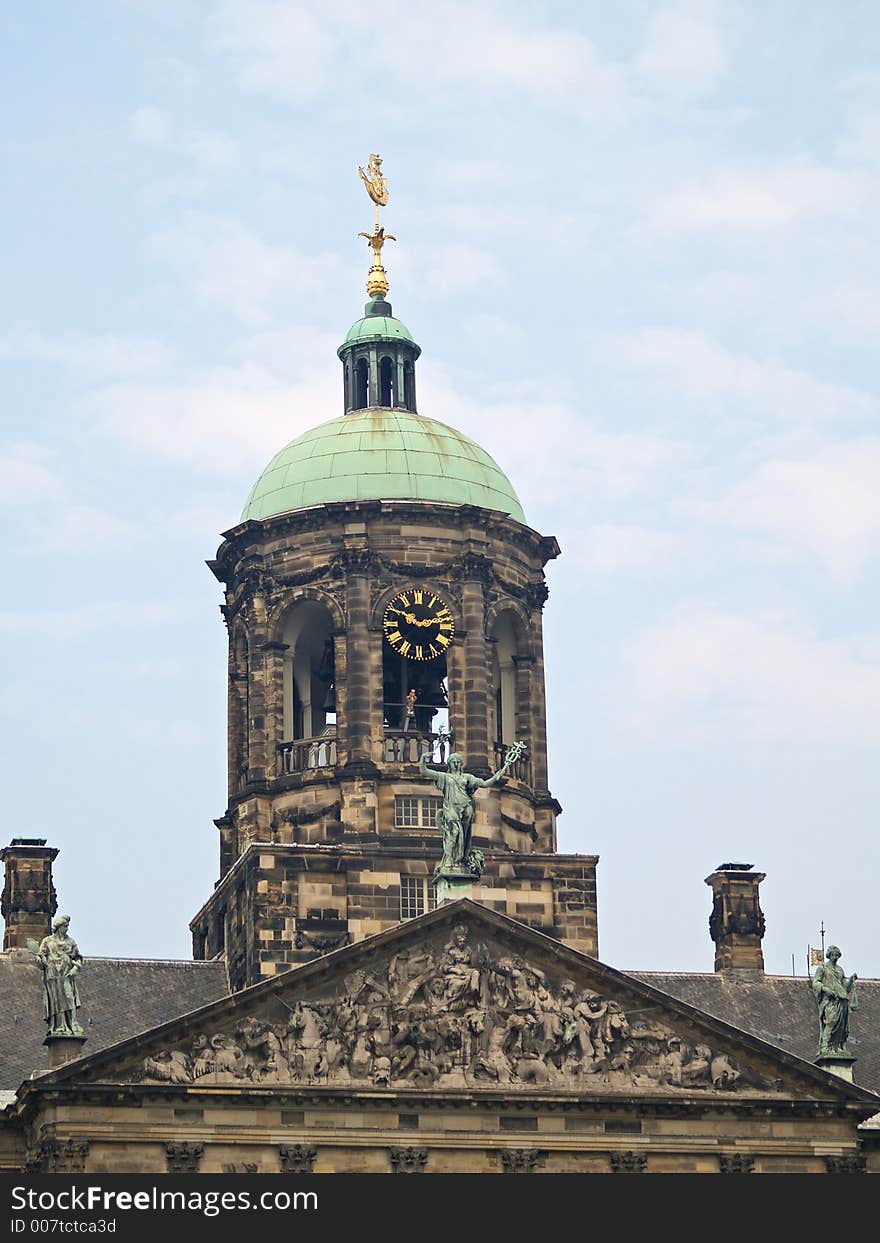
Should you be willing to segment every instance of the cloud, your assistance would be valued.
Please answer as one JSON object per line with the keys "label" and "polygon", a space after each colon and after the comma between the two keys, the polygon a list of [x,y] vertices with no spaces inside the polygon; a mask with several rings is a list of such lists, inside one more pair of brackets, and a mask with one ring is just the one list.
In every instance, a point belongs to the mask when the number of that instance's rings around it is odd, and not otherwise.
{"label": "cloud", "polygon": [[163,343],[154,339],[141,339],[107,334],[86,336],[70,333],[63,336],[54,337],[30,330],[15,330],[0,339],[0,357],[19,360],[32,360],[48,362],[86,373],[91,377],[98,377],[149,372],[166,367],[172,358],[171,350]]}
{"label": "cloud", "polygon": [[719,34],[706,5],[678,4],[652,16],[648,23],[644,45],[636,60],[636,67],[640,73],[678,90],[704,90],[715,82],[725,69],[726,58]]}
{"label": "cloud", "polygon": [[341,381],[329,368],[304,372],[296,382],[281,381],[263,367],[248,362],[239,366],[221,367],[202,372],[193,371],[186,380],[152,384],[124,383],[107,386],[90,397],[88,404],[100,430],[126,445],[131,450],[186,467],[202,474],[240,474],[244,470],[260,470],[283,445],[304,431],[339,414]]}
{"label": "cloud", "polygon": [[43,547],[68,551],[81,550],[93,557],[98,546],[128,544],[141,535],[141,530],[136,523],[112,513],[105,509],[87,504],[67,503],[51,517],[51,521],[40,523]]}
{"label": "cloud", "polygon": [[718,501],[695,510],[705,519],[769,537],[798,554],[806,553],[822,561],[833,575],[843,581],[853,580],[868,562],[880,555],[880,438],[874,437],[827,445],[802,460],[773,460],[762,463],[748,478],[728,490]]}
{"label": "cloud", "polygon": [[163,146],[169,138],[169,125],[167,116],[159,108],[143,106],[139,108],[132,114],[129,124],[129,131],[132,138],[137,142],[150,146]]}
{"label": "cloud", "polygon": [[165,153],[191,160],[205,168],[217,171],[225,171],[237,167],[240,161],[239,144],[229,136],[217,131],[183,130],[174,124],[168,114],[153,106],[144,106],[135,110],[129,121],[129,134],[134,141],[144,146],[160,149]]}
{"label": "cloud", "polygon": [[649,433],[609,432],[568,402],[549,393],[542,384],[512,386],[474,401],[462,395],[464,386],[454,385],[445,371],[435,365],[423,368],[420,384],[420,411],[462,430],[487,447],[516,486],[527,512],[563,516],[571,523],[593,508],[612,502],[619,503],[644,493],[680,470],[688,460],[690,449],[681,442]]}
{"label": "cloud", "polygon": [[206,303],[219,307],[234,314],[246,324],[261,324],[270,320],[270,307],[283,297],[315,294],[340,281],[344,268],[337,256],[304,254],[291,247],[266,242],[237,222],[209,217],[191,220],[186,227],[168,231],[153,238],[153,245],[157,252],[192,276],[198,296]]}
{"label": "cloud", "polygon": [[34,445],[11,445],[0,452],[0,505],[11,506],[28,505],[57,497],[61,490],[60,481],[48,462],[49,455],[46,450]]}
{"label": "cloud", "polygon": [[880,739],[880,657],[875,640],[866,644],[822,638],[798,621],[782,615],[746,615],[723,611],[705,603],[686,604],[663,620],[636,633],[623,648],[627,685],[620,699],[643,727],[680,728],[687,736],[719,730],[729,744],[733,734],[770,739],[809,739],[847,745],[876,747]]}
{"label": "cloud", "polygon": [[807,299],[803,305],[803,312],[821,326],[823,332],[840,341],[874,347],[880,334],[880,285],[870,285],[860,282],[852,282],[847,284],[839,284]]}
{"label": "cloud", "polygon": [[295,99],[336,88],[339,74],[350,73],[355,53],[359,64],[368,66],[374,79],[394,80],[430,93],[469,89],[475,92],[519,91],[541,104],[590,109],[611,109],[618,106],[622,77],[618,68],[601,63],[591,42],[576,29],[542,26],[513,9],[436,0],[428,22],[422,12],[395,0],[375,0],[368,8],[352,0],[288,4],[265,0],[221,0],[205,21],[205,35],[211,49],[230,54],[238,61],[241,85]]}
{"label": "cloud", "polygon": [[740,403],[753,412],[774,418],[797,421],[823,419],[866,418],[872,415],[875,405],[869,397],[847,386],[828,383],[775,360],[757,358],[729,350],[703,333],[656,327],[627,334],[607,335],[603,342],[604,355],[615,364],[631,370],[649,372],[670,390],[679,392],[695,403],[725,401]]}
{"label": "cloud", "polygon": [[0,611],[0,633],[26,635],[38,635],[58,640],[75,640],[99,630],[110,628],[136,629],[174,623],[182,617],[177,605],[161,603],[126,604],[112,603],[83,605],[70,608],[22,611],[14,610]]}
{"label": "cloud", "polygon": [[630,571],[666,572],[670,567],[684,565],[703,555],[703,541],[698,533],[664,530],[637,524],[609,523],[589,525],[581,533],[566,560],[575,570],[581,569],[596,573],[615,575]]}
{"label": "cloud", "polygon": [[[861,110],[851,115],[845,132],[838,145],[838,153],[843,160],[858,164],[870,165],[880,163],[880,110]],[[875,80],[873,84],[875,92],[878,84]]]}
{"label": "cloud", "polygon": [[869,180],[861,170],[830,168],[805,162],[763,169],[721,169],[670,192],[646,199],[644,207],[645,221],[652,232],[678,232],[732,230],[755,233],[784,229],[808,219],[846,218],[855,215],[865,203],[870,187]]}

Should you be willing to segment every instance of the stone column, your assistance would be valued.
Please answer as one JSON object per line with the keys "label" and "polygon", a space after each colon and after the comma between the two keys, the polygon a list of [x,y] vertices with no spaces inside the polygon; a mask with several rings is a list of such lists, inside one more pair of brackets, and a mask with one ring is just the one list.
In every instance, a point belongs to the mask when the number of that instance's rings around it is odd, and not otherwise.
{"label": "stone column", "polygon": [[51,921],[57,909],[57,899],[52,877],[52,865],[59,849],[46,846],[46,839],[14,838],[10,845],[0,850],[0,856],[5,868],[5,881],[0,902],[0,909],[6,922],[3,945],[4,951],[16,948],[26,949],[28,940],[40,941],[51,932]]}
{"label": "stone column", "polygon": [[395,407],[400,408],[404,406],[405,387],[404,376],[405,372],[404,359],[399,350],[396,355],[395,366],[395,384],[394,403]]}
{"label": "stone column", "polygon": [[549,794],[548,785],[545,679],[543,655],[543,636],[542,613],[536,597],[546,596],[546,588],[537,586],[532,600],[531,629],[531,648],[534,658],[528,671],[531,728],[530,747],[531,771],[533,790],[538,797],[545,797]]}
{"label": "stone column", "polygon": [[712,888],[714,901],[709,921],[710,934],[715,944],[715,971],[738,970],[764,973],[762,941],[765,929],[765,920],[760,906],[758,889],[766,874],[753,872],[751,864],[737,863],[723,863],[704,882]]}
{"label": "stone column", "polygon": [[379,395],[378,351],[372,347],[369,352],[369,380],[368,407],[375,407],[379,405]]}

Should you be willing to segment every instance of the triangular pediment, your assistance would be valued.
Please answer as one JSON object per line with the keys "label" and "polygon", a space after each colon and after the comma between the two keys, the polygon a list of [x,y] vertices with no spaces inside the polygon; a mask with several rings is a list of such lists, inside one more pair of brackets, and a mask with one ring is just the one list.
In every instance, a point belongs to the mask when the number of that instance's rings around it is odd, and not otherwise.
{"label": "triangular pediment", "polygon": [[483,1093],[719,1099],[749,1098],[870,1100],[868,1093],[525,926],[464,899],[276,977],[45,1076],[38,1083],[117,1084],[185,1087],[191,1091],[221,1087],[274,1090],[322,1088],[363,1091]]}

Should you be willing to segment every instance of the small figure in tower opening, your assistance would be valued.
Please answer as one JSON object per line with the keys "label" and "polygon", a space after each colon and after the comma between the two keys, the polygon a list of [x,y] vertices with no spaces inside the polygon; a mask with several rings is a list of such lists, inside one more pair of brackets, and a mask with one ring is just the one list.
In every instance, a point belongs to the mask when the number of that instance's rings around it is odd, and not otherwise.
{"label": "small figure in tower opening", "polygon": [[416,689],[411,687],[406,695],[404,720],[403,729],[405,733],[411,728],[416,729],[416,714],[415,707],[418,696]]}

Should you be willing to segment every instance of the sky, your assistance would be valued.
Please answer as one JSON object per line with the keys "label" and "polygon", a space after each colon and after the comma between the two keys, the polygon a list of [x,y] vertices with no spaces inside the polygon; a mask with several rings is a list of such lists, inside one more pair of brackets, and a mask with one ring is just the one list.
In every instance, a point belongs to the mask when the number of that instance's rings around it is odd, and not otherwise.
{"label": "sky", "polygon": [[850,972],[880,976],[876,931],[880,781],[880,461],[875,351],[880,322],[880,13],[876,4],[825,0],[534,3],[371,0],[84,0],[73,6],[34,0],[5,11],[2,228],[0,508],[5,536],[0,697],[6,839],[40,835],[62,850],[54,868],[60,900],[85,955],[188,957],[188,925],[218,878],[217,818],[225,809],[225,639],[219,586],[205,566],[270,456],[292,437],[342,412],[337,346],[363,307],[372,211],[356,171],[377,150],[392,193],[384,224],[399,240],[385,251],[393,306],[420,344],[419,410],[473,435],[511,476],[531,526],[561,542],[545,611],[551,789],[562,804],[559,849],[598,854],[600,957],[621,969],[712,970],[707,874],[727,860],[764,870],[767,970],[799,973],[822,920]]}

